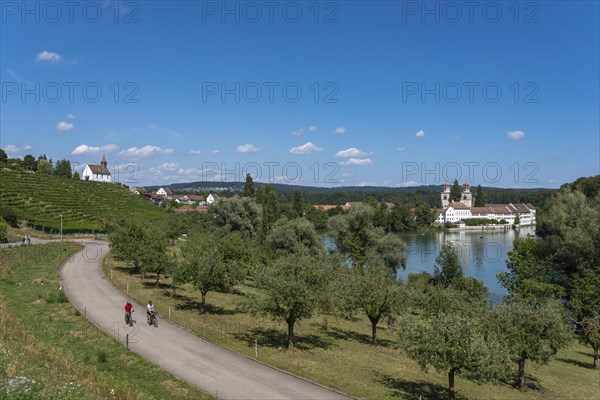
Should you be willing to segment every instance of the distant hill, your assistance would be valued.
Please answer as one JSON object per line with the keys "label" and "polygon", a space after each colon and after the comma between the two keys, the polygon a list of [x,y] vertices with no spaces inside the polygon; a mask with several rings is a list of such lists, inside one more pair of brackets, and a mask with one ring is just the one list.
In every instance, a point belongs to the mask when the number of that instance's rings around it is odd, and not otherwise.
{"label": "distant hill", "polygon": [[[331,187],[302,186],[296,185],[273,183],[272,185],[280,195],[280,200],[286,202],[292,201],[292,194],[296,189],[303,192],[305,202],[311,204],[343,204],[348,201],[361,201],[371,196],[380,201],[406,203],[412,205],[420,203],[426,203],[433,207],[441,207],[440,201],[441,185],[429,185],[402,187],[359,186]],[[531,203],[538,207],[544,204],[556,190],[543,188],[521,189],[512,189],[488,187],[483,187],[487,203]],[[176,183],[162,186],[168,187],[175,193],[189,193],[194,192],[205,194],[212,192],[223,193],[227,195],[241,194],[244,187],[244,182],[200,182]],[[160,186],[146,187],[146,190],[157,190]],[[254,182],[255,188],[261,187],[262,183]],[[473,192],[477,189],[472,187]]]}
{"label": "distant hill", "polygon": [[60,227],[60,214],[63,214],[63,232],[80,232],[103,231],[102,220],[111,218],[116,220],[134,218],[146,221],[166,213],[149,201],[131,193],[121,185],[69,179],[46,174],[0,170],[0,206],[10,206],[17,212],[19,219],[26,220],[28,225],[40,229],[58,231]]}

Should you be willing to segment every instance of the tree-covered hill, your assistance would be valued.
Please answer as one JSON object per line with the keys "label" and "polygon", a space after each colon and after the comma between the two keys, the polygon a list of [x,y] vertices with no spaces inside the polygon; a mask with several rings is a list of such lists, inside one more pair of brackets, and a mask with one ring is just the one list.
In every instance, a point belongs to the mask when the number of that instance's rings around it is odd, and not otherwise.
{"label": "tree-covered hill", "polygon": [[78,180],[51,175],[20,171],[0,170],[0,207],[5,206],[11,207],[17,214],[19,219],[34,228],[57,232],[60,228],[60,215],[63,214],[63,232],[101,232],[105,230],[105,222],[110,220],[137,219],[146,221],[166,213],[152,203],[132,193],[121,185]]}

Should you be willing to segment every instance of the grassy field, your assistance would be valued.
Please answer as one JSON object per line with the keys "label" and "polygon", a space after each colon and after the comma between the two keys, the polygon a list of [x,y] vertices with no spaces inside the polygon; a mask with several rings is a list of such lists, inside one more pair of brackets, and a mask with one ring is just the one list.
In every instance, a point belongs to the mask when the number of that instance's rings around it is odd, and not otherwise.
{"label": "grassy field", "polygon": [[59,232],[60,226],[60,214],[63,214],[63,232],[87,232],[103,230],[102,220],[111,217],[117,220],[123,218],[127,219],[134,218],[146,221],[158,216],[164,215],[165,211],[145,199],[131,193],[127,189],[120,185],[69,179],[55,176],[19,171],[6,171],[0,169],[0,186],[3,190],[0,194],[0,206],[6,205],[14,208],[18,215],[19,219],[27,221],[28,225],[33,226],[38,230],[55,233]]}
{"label": "grassy field", "polygon": [[[379,334],[382,343],[376,347],[369,345],[370,325],[365,317],[352,321],[328,317],[329,329],[323,329],[323,316],[301,322],[298,328],[297,349],[290,351],[285,350],[285,325],[267,319],[254,317],[239,310],[240,294],[209,293],[207,297],[211,312],[201,315],[199,311],[199,293],[186,288],[180,289],[172,297],[168,280],[164,280],[159,288],[155,288],[155,279],[150,275],[143,281],[139,275],[133,275],[128,267],[109,259],[104,268],[107,275],[117,287],[124,291],[129,283],[129,295],[143,304],[151,297],[163,318],[168,318],[169,307],[172,321],[209,340],[254,358],[256,344],[258,349],[258,360],[355,396],[366,399],[431,399],[446,398],[447,377],[432,370],[425,373],[397,347],[393,332],[383,326]],[[477,384],[458,378],[456,384],[459,399],[532,399],[585,399],[600,398],[600,371],[591,369],[592,350],[574,343],[568,349],[561,351],[549,365],[538,367],[528,363],[526,376],[529,386],[523,390],[516,389],[507,384]]]}
{"label": "grassy field", "polygon": [[7,397],[3,387],[9,379],[24,377],[29,380],[28,391],[11,392],[9,399],[57,399],[76,400],[84,399],[209,399],[210,397],[146,361],[128,350],[98,329],[81,316],[58,288],[57,272],[61,264],[70,254],[79,249],[78,245],[66,243],[30,246],[0,250],[0,399]]}

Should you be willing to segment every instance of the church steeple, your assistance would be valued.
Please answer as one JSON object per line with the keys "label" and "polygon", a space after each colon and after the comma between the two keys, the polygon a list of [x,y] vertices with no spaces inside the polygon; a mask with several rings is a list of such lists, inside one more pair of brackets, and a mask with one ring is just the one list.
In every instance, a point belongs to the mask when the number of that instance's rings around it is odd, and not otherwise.
{"label": "church steeple", "polygon": [[107,168],[107,162],[104,154],[103,153],[103,157],[100,164],[104,167]]}

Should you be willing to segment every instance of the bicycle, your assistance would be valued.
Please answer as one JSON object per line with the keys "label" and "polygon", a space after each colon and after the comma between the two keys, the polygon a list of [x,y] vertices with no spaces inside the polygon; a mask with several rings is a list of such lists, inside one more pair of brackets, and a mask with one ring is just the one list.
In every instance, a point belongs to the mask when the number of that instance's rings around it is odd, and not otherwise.
{"label": "bicycle", "polygon": [[158,320],[156,314],[157,314],[156,312],[152,312],[150,315],[150,319],[149,319],[148,323],[150,326],[155,325],[153,326],[158,327]]}
{"label": "bicycle", "polygon": [[133,310],[130,312],[126,312],[125,315],[125,324],[131,326],[133,326],[134,321],[135,322],[132,318],[132,314]]}

